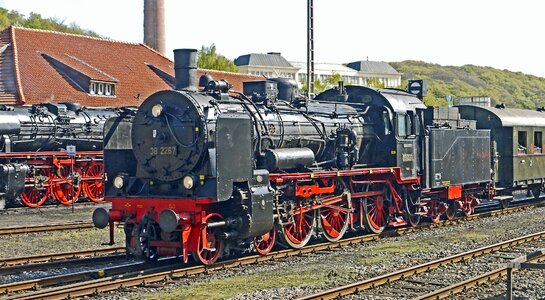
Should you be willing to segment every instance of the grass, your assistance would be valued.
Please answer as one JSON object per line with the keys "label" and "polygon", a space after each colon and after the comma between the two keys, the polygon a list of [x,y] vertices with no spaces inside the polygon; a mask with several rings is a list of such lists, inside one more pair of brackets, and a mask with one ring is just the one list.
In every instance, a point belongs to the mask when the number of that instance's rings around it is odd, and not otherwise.
{"label": "grass", "polygon": [[275,271],[265,271],[247,275],[241,275],[220,279],[216,279],[187,286],[180,286],[168,291],[164,292],[145,294],[131,299],[205,299],[209,300],[218,299],[225,299],[240,294],[254,293],[264,289],[283,288],[305,286],[321,286],[334,279],[330,278],[338,275],[323,269],[318,269],[299,271],[295,269],[286,267]]}
{"label": "grass", "polygon": [[428,243],[420,241],[412,240],[407,241],[390,241],[371,246],[367,248],[370,251],[376,252],[393,253],[406,253],[422,251],[428,250],[433,248],[433,242]]}
{"label": "grass", "polygon": [[359,264],[366,266],[375,265],[377,265],[385,262],[391,259],[385,256],[373,255],[375,256],[369,256],[361,257],[357,260]]}
{"label": "grass", "polygon": [[472,231],[474,230],[458,233],[454,234],[456,235],[451,235],[443,237],[446,240],[453,243],[467,242],[474,241],[482,240],[494,235],[495,235],[495,230],[490,229],[492,230],[488,231]]}
{"label": "grass", "polygon": [[[35,255],[93,249],[97,248],[106,247],[100,244],[109,241],[108,229],[98,230],[100,229],[83,229],[79,230],[74,230],[58,231],[47,233],[37,233],[0,237],[0,258],[17,257],[29,255]],[[122,228],[116,228],[115,235],[116,246],[124,246],[124,236]]]}

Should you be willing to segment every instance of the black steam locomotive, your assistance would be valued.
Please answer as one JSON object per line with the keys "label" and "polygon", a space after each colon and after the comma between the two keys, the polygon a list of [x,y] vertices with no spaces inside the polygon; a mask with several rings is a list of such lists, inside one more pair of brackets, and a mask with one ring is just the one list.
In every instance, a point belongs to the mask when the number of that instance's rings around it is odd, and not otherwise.
{"label": "black steam locomotive", "polygon": [[[491,179],[490,130],[476,130],[476,122],[460,119],[458,112],[441,119],[442,111],[429,109],[414,95],[402,90],[344,86],[326,91],[310,101],[297,96],[295,83],[282,78],[245,83],[244,94],[231,92],[229,83],[201,76],[198,90],[196,78],[196,50],[175,50],[176,90],[159,91],[145,100],[134,116],[123,116],[109,120],[105,126],[104,162],[106,175],[105,198],[112,203],[112,210],[97,209],[92,216],[95,226],[103,228],[117,221],[124,221],[127,253],[151,259],[164,255],[182,255],[186,262],[189,256],[205,264],[214,263],[221,255],[252,249],[262,254],[268,253],[276,243],[295,248],[303,247],[312,237],[319,235],[332,241],[342,238],[346,231],[363,228],[371,232],[381,232],[386,226],[415,225],[425,216],[437,221],[444,212],[451,219],[460,211],[470,214],[481,198],[491,198],[493,183]],[[472,166],[473,171],[469,172],[456,168],[462,162]]]}
{"label": "black steam locomotive", "polygon": [[[38,207],[51,197],[67,205],[83,194],[95,202],[103,200],[102,185],[102,155],[103,125],[107,119],[118,116],[121,110],[112,108],[94,108],[82,107],[77,103],[63,103],[59,104],[45,104],[29,106],[0,106],[0,139],[1,143],[0,160],[0,206],[16,204],[17,200],[30,207]],[[77,151],[74,157],[69,156],[67,152],[68,146],[74,146]]]}

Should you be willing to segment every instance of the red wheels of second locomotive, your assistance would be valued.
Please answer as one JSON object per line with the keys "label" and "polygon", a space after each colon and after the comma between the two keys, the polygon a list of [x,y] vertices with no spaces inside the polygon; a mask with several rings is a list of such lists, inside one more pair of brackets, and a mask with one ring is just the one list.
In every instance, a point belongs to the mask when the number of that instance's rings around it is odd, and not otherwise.
{"label": "red wheels of second locomotive", "polygon": [[58,168],[57,172],[54,177],[52,187],[52,193],[55,197],[61,204],[68,205],[74,202],[79,198],[82,188],[80,182],[80,176],[75,166],[72,173],[72,166],[68,165],[63,165]]}
{"label": "red wheels of second locomotive", "polygon": [[103,182],[102,174],[103,176],[104,167],[102,163],[92,163],[86,170],[83,178],[82,187],[86,197],[90,200],[97,203],[104,201]]}
{"label": "red wheels of second locomotive", "polygon": [[27,175],[26,181],[29,186],[26,186],[21,195],[21,200],[25,206],[36,208],[40,206],[50,197],[50,193],[51,173],[50,169],[44,168],[36,168],[32,174]]}

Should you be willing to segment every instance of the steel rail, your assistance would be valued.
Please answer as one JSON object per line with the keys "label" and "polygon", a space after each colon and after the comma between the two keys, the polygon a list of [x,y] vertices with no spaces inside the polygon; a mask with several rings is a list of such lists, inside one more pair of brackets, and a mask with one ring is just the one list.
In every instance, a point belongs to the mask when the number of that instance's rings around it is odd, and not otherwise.
{"label": "steel rail", "polygon": [[61,260],[65,260],[78,258],[83,257],[89,257],[121,253],[125,253],[125,247],[112,247],[110,248],[104,248],[71,252],[57,253],[40,255],[21,257],[10,258],[6,258],[0,259],[0,267],[6,267],[18,265],[31,264]]}
{"label": "steel rail", "polygon": [[7,266],[0,268],[0,276],[15,274],[20,274],[23,272],[35,271],[40,270],[48,270],[61,267],[79,265],[87,265],[99,263],[116,261],[122,259],[126,257],[125,253],[114,251],[113,250],[112,254],[108,254],[75,258],[69,259],[65,259],[50,261],[39,263],[19,264],[17,265]]}
{"label": "steel rail", "polygon": [[[461,282],[456,283],[421,296],[415,298],[416,300],[433,299],[442,299],[453,295],[457,293],[462,292],[468,289],[476,286],[496,279],[507,275],[507,267],[502,267],[492,271],[476,276]],[[545,260],[545,255],[541,255],[532,259],[528,260],[528,262],[537,262]]]}
{"label": "steel rail", "polygon": [[334,299],[339,297],[346,296],[368,289],[373,288],[395,281],[399,280],[443,266],[454,263],[471,259],[486,254],[510,247],[533,241],[540,239],[545,238],[545,231],[541,231],[533,234],[513,239],[488,246],[483,247],[451,256],[439,259],[412,267],[407,268],[354,283],[324,291],[300,298],[300,300],[319,299]]}
{"label": "steel rail", "polygon": [[73,223],[57,224],[41,225],[33,226],[11,227],[0,228],[0,236],[11,235],[16,235],[34,233],[48,232],[66,230],[73,230],[94,228],[93,224],[89,222],[71,222]]}

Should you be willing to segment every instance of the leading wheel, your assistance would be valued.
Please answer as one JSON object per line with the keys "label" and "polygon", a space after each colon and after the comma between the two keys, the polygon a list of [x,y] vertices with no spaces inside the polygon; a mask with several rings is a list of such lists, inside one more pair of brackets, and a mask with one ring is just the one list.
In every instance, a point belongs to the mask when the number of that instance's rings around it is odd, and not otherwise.
{"label": "leading wheel", "polygon": [[273,248],[275,244],[276,238],[276,228],[272,227],[274,228],[269,232],[259,237],[255,238],[254,245],[256,249],[256,250],[259,254],[264,255],[268,254]]}
{"label": "leading wheel", "polygon": [[364,222],[365,228],[372,233],[378,234],[382,233],[388,224],[390,215],[389,212],[390,194],[386,186],[381,184],[371,184],[366,187],[366,191],[381,191],[383,192],[379,195],[367,197],[363,198]]}
{"label": "leading wheel", "polygon": [[[201,263],[205,265],[210,265],[216,262],[221,256],[223,249],[224,241],[220,238],[216,234],[213,229],[207,227],[203,227],[200,235],[198,241],[197,252],[193,252],[192,255],[193,259],[198,263]],[[203,224],[222,221],[224,219],[218,214],[208,214],[203,220]]]}
{"label": "leading wheel", "polygon": [[41,206],[47,199],[50,195],[50,174],[49,169],[35,169],[33,174],[29,174],[26,180],[34,185],[26,187],[21,194],[21,200],[26,206],[35,208]]}
{"label": "leading wheel", "polygon": [[297,249],[304,247],[308,243],[312,236],[316,227],[316,223],[315,210],[310,210],[302,213],[303,207],[304,206],[300,205],[297,210],[289,221],[284,223],[281,227],[282,239],[289,247]]}
{"label": "leading wheel", "polygon": [[97,163],[90,166],[85,172],[85,177],[98,178],[94,179],[84,180],[82,183],[82,187],[85,194],[87,198],[94,202],[98,203],[104,201],[103,182],[102,178],[103,172],[103,163]]}
{"label": "leading wheel", "polygon": [[[345,233],[349,225],[350,211],[350,202],[348,197],[344,197],[341,201],[331,205],[322,207],[319,210],[319,218],[321,230],[327,240],[333,242],[340,240]],[[342,180],[337,180],[335,183],[335,191],[333,195],[342,197],[346,189],[346,186]]]}
{"label": "leading wheel", "polygon": [[52,185],[52,192],[55,197],[61,204],[68,205],[76,201],[79,197],[81,193],[82,188],[78,181],[81,176],[79,174],[75,168],[73,173],[71,166],[61,166],[57,171],[57,173],[54,178],[54,181]]}

